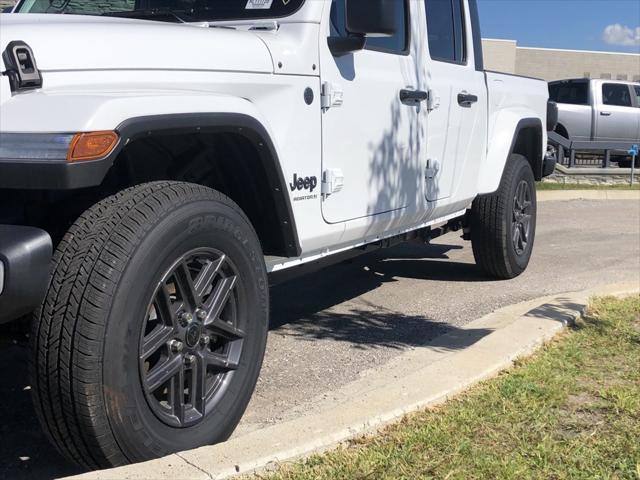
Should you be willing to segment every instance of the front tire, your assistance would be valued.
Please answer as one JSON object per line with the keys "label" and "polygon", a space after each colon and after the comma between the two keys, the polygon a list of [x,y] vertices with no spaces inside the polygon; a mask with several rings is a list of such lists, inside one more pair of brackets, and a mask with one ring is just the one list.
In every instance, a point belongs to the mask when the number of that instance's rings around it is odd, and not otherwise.
{"label": "front tire", "polygon": [[48,293],[34,320],[32,376],[35,408],[46,432],[63,456],[87,468],[103,468],[147,460],[175,452],[228,439],[242,416],[255,387],[265,349],[269,315],[268,286],[262,252],[254,229],[237,205],[220,193],[201,186],[172,182],[158,182],[132,187],[95,205],[77,220],[57,248]]}
{"label": "front tire", "polygon": [[471,240],[476,264],[489,276],[499,279],[512,279],[521,274],[528,266],[534,243],[536,227],[537,202],[534,176],[529,162],[521,155],[513,154],[507,163],[499,188],[495,193],[478,197],[474,200],[470,213]]}

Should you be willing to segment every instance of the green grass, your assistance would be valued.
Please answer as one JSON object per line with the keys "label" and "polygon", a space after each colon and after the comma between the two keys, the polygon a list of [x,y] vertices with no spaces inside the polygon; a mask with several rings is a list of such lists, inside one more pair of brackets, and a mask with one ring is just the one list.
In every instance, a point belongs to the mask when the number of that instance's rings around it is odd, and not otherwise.
{"label": "green grass", "polygon": [[541,191],[556,190],[640,190],[640,170],[639,174],[635,181],[633,186],[629,184],[623,185],[595,185],[568,183],[570,184],[552,183],[537,182],[537,190]]}
{"label": "green grass", "polygon": [[275,472],[259,475],[268,479],[502,479],[640,479],[640,296],[619,300],[607,298],[594,300],[585,318],[533,357],[518,363],[513,369],[475,387],[468,392],[440,407],[411,415],[376,435],[361,438],[343,447],[298,463],[281,465]]}

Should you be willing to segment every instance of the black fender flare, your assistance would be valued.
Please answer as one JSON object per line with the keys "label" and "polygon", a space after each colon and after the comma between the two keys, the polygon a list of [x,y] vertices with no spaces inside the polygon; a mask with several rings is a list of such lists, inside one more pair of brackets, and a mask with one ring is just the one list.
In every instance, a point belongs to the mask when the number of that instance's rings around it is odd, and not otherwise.
{"label": "black fender flare", "polygon": [[301,249],[291,203],[287,193],[287,184],[285,180],[277,152],[271,138],[266,129],[257,119],[249,115],[234,113],[190,113],[186,114],[172,114],[136,117],[125,120],[115,129],[120,135],[121,139],[117,148],[109,157],[111,166],[122,149],[129,143],[138,139],[152,137],[156,135],[165,135],[191,133],[236,133],[246,138],[255,146],[267,177],[266,180],[272,193],[280,226],[284,233],[287,255],[291,257],[295,257],[301,255]]}
{"label": "black fender flare", "polygon": [[[543,144],[543,123],[541,119],[532,117],[521,119],[516,126],[508,156],[505,163],[505,169],[506,164],[514,153],[521,154],[527,158],[531,164],[535,179],[539,180],[543,178],[544,159],[545,147]],[[532,141],[521,135],[526,130],[533,130],[535,134]]]}

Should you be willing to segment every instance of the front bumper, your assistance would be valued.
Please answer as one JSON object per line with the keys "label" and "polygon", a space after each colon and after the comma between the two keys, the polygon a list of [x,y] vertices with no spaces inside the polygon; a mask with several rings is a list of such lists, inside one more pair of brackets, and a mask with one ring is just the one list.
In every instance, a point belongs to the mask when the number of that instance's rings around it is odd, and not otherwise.
{"label": "front bumper", "polygon": [[0,225],[0,323],[5,323],[28,313],[35,309],[41,302],[46,290],[52,254],[52,240],[46,231],[31,227],[8,225]]}
{"label": "front bumper", "polygon": [[107,159],[74,163],[70,163],[63,161],[38,162],[21,159],[0,159],[0,188],[7,189],[47,189],[66,190],[90,187],[100,185],[112,165],[113,159]]}

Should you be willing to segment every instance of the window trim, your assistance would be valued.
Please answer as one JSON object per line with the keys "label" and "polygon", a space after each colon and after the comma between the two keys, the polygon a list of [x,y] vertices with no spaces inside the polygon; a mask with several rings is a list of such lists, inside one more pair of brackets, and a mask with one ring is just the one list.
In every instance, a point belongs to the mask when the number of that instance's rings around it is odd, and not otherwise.
{"label": "window trim", "polygon": [[[441,58],[433,57],[431,51],[431,45],[429,41],[428,30],[428,18],[426,4],[427,0],[423,0],[423,4],[425,5],[425,17],[427,32],[427,49],[429,54],[429,58],[433,61],[436,62],[462,66],[469,66],[469,50],[468,31],[466,23],[467,17],[467,12],[465,0],[450,0],[452,11],[455,15],[454,1],[459,2],[461,7],[460,13],[462,16],[462,20],[461,24],[462,28],[463,48],[463,61],[452,60]],[[454,23],[454,55],[456,51],[455,40],[455,20]]]}
{"label": "window trim", "polygon": [[474,65],[476,71],[484,71],[484,61],[481,30],[477,0],[467,0],[468,10],[472,31],[472,40]]}
{"label": "window trim", "polygon": [[[629,87],[631,91],[632,106],[636,108],[640,108],[640,84],[636,84],[632,83]],[[638,89],[638,93],[636,93],[636,89]]]}

